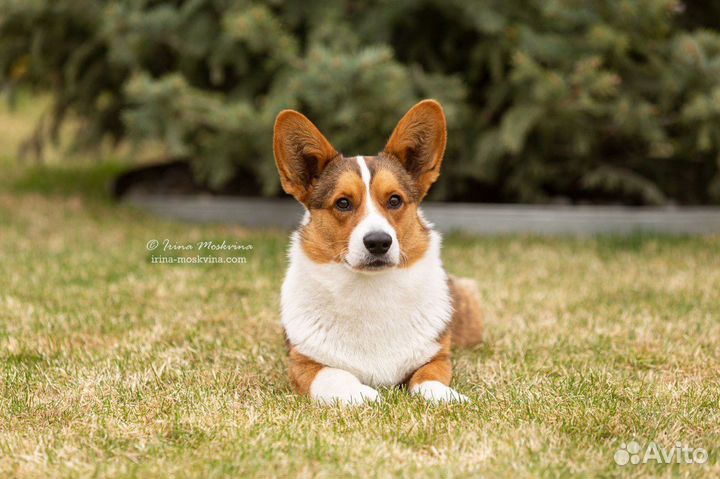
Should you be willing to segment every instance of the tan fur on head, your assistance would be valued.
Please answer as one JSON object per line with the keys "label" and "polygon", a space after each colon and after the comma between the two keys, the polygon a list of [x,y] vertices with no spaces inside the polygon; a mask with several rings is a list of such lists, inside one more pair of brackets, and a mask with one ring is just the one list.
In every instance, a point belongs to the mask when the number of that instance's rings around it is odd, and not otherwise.
{"label": "tan fur on head", "polygon": [[[428,231],[418,212],[419,204],[438,176],[446,141],[446,124],[442,107],[435,100],[424,100],[411,108],[397,124],[383,152],[376,156],[367,156],[363,159],[372,176],[369,188],[365,185],[355,157],[342,157],[306,116],[291,110],[282,111],[276,119],[274,133],[274,154],[283,189],[304,204],[310,213],[310,223],[301,228],[300,236],[303,247],[310,258],[317,263],[343,262],[348,253],[350,236],[369,209],[379,212],[393,228],[400,246],[400,259],[393,266],[409,267],[425,254],[429,243]],[[348,211],[338,211],[334,204],[341,198],[349,200],[354,207]],[[393,209],[386,207],[391,196],[400,196],[403,206]],[[369,189],[371,197],[365,198]]]}
{"label": "tan fur on head", "polygon": [[[349,237],[365,214],[368,207],[364,185],[354,159],[342,157],[333,161],[308,197],[306,202],[311,212],[311,222],[300,229],[300,237],[304,250],[312,260],[319,263],[340,262],[347,251]],[[400,268],[409,267],[423,256],[429,245],[429,232],[418,217],[419,197],[418,189],[407,173],[399,167],[394,167],[396,160],[389,160],[382,157],[365,157],[365,161],[374,174],[370,190],[371,199],[396,232],[401,251]],[[356,208],[349,212],[340,212],[333,206],[339,198],[347,198]],[[396,209],[383,209],[392,195],[399,195],[403,201],[403,207]]]}
{"label": "tan fur on head", "polygon": [[[338,175],[336,180],[325,194],[319,189],[313,193],[310,200],[312,211],[312,218],[310,223],[300,229],[300,235],[303,247],[307,255],[314,261],[318,263],[341,262],[343,257],[347,253],[348,239],[364,213],[366,207],[361,201],[364,195],[364,189],[362,181],[356,172],[350,167]],[[341,197],[347,198],[352,202],[361,206],[352,212],[341,212],[332,206]],[[339,159],[338,162],[345,162],[349,163],[347,159]]]}

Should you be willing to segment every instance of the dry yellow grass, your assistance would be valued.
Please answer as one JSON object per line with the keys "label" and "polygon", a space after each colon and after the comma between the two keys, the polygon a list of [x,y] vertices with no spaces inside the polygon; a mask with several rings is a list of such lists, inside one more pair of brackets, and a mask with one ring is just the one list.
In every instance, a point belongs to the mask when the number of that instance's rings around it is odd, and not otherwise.
{"label": "dry yellow grass", "polygon": [[[473,399],[469,405],[431,407],[396,390],[384,390],[381,405],[346,410],[319,407],[292,394],[285,373],[285,351],[278,319],[278,293],[285,265],[286,233],[249,231],[236,227],[183,225],[164,221],[109,203],[101,197],[97,174],[79,169],[16,169],[3,175],[0,192],[0,477],[316,477],[641,476],[713,477],[720,474],[717,458],[720,416],[720,238],[614,237],[588,239],[521,237],[477,238],[451,235],[443,255],[451,272],[477,279],[488,313],[486,343],[455,355],[456,388]],[[147,240],[166,238],[179,242],[222,239],[254,244],[246,265],[150,265]],[[672,448],[676,441],[710,450],[709,464],[617,466],[612,459],[620,444],[635,438]],[[83,186],[83,194],[72,193],[74,179]]]}

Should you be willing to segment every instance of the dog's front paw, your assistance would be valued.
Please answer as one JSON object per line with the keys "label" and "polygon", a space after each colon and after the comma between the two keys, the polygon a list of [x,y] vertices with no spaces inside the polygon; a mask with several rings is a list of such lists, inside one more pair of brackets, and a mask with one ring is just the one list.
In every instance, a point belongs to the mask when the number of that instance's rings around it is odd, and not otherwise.
{"label": "dog's front paw", "polygon": [[328,405],[333,404],[340,404],[344,406],[351,405],[357,405],[368,402],[379,402],[380,398],[378,391],[366,385],[359,384],[356,386],[344,388],[316,398],[320,403]]}
{"label": "dog's front paw", "polygon": [[412,394],[421,396],[428,401],[435,403],[454,402],[468,402],[469,400],[466,396],[447,386],[438,381],[425,381],[418,384],[411,389]]}
{"label": "dog's front paw", "polygon": [[325,367],[317,374],[310,387],[310,394],[313,399],[322,404],[327,405],[339,404],[344,406],[351,405],[357,405],[369,402],[376,402],[380,400],[379,392],[374,389],[361,383],[357,378],[347,371]]}

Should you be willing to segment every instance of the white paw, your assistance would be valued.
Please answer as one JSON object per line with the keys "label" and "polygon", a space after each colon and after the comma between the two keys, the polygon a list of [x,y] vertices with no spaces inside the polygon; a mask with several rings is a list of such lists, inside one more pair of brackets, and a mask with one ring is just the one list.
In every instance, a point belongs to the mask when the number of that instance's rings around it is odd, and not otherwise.
{"label": "white paw", "polygon": [[411,393],[415,395],[419,395],[428,401],[435,403],[454,402],[468,402],[469,398],[453,389],[437,381],[425,381],[412,388]]}
{"label": "white paw", "polygon": [[341,405],[357,405],[369,402],[375,402],[380,400],[379,393],[374,389],[361,383],[357,378],[347,371],[326,367],[317,374],[310,387],[310,396],[319,403],[326,405],[340,404]]}

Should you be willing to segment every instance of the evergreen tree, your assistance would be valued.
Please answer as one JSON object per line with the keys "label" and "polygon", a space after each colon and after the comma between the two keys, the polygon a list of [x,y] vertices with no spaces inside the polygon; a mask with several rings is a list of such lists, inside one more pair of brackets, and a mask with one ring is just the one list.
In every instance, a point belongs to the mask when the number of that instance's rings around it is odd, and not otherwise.
{"label": "evergreen tree", "polygon": [[418,99],[434,96],[445,105],[450,131],[444,172],[433,196],[453,200],[612,202],[641,204],[720,203],[720,34],[707,28],[694,29],[686,7],[677,0],[625,0],[611,3],[586,0],[448,0],[340,1],[120,0],[0,0],[0,80],[9,90],[24,85],[53,92],[54,107],[40,134],[50,138],[70,111],[87,122],[76,140],[80,146],[91,146],[108,137],[114,140],[161,140],[172,154],[190,157],[199,180],[217,189],[240,172],[255,179],[266,195],[279,191],[271,151],[272,123],[277,112],[287,107],[302,110],[346,154],[379,152],[397,119]]}

